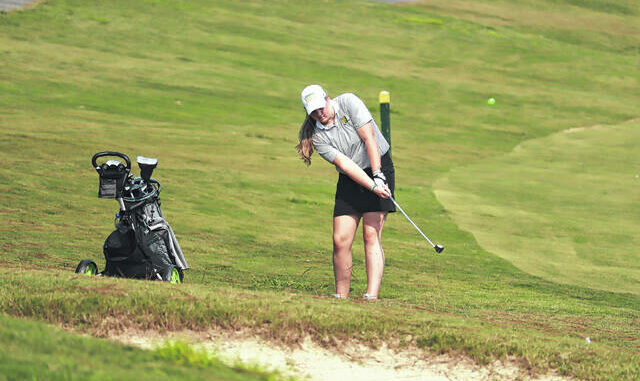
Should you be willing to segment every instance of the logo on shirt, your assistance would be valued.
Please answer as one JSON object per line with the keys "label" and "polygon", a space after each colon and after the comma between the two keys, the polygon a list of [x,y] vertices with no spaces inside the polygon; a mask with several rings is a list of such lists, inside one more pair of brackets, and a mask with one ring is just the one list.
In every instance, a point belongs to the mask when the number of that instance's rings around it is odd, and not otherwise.
{"label": "logo on shirt", "polygon": [[341,119],[342,124],[345,124],[345,126],[348,122],[348,120],[346,116],[343,116]]}

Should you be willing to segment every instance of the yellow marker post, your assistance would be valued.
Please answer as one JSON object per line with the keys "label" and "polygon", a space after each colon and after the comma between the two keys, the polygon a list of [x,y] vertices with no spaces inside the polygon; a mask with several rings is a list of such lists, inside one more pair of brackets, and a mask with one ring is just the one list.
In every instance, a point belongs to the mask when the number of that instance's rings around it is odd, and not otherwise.
{"label": "yellow marker post", "polygon": [[[390,93],[387,91],[382,91],[379,93],[380,113],[381,131],[384,137],[391,147],[390,127]],[[391,157],[391,148],[389,150],[389,154]]]}

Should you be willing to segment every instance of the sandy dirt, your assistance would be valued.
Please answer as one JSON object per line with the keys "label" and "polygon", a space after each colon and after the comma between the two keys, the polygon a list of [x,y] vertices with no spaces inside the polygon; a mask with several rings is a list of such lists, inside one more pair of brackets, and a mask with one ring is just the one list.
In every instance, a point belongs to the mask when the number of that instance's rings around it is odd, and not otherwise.
{"label": "sandy dirt", "polygon": [[0,0],[0,11],[10,11],[26,7],[33,4],[39,0]]}
{"label": "sandy dirt", "polygon": [[274,344],[246,333],[210,331],[206,333],[182,332],[169,335],[161,335],[155,332],[124,332],[111,338],[117,341],[147,349],[151,349],[172,339],[186,341],[197,347],[203,348],[216,353],[223,361],[230,365],[240,362],[249,365],[258,365],[265,370],[276,371],[288,376],[314,381],[344,380],[357,381],[419,380],[432,381],[457,380],[538,380],[551,381],[567,379],[552,374],[534,376],[523,371],[513,362],[498,361],[487,366],[478,366],[470,360],[443,355],[437,356],[429,356],[423,351],[416,348],[395,351],[384,345],[376,350],[355,342],[344,345],[342,353],[322,347],[308,338],[298,345],[291,347]]}

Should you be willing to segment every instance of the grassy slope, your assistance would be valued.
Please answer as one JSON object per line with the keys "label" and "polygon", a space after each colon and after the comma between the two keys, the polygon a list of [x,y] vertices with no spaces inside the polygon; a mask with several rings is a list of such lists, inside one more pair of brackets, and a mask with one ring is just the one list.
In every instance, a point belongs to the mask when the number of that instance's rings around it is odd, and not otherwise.
{"label": "grassy slope", "polygon": [[636,249],[640,243],[637,232],[640,228],[640,201],[637,190],[640,178],[636,164],[640,158],[637,148],[640,143],[640,123],[636,122],[619,125],[570,130],[526,142],[507,155],[489,159],[453,171],[436,184],[436,194],[460,225],[473,233],[483,247],[502,256],[527,272],[559,282],[620,292],[640,293],[640,256]]}
{"label": "grassy slope", "polygon": [[[357,3],[237,2],[157,1],[49,1],[30,11],[0,16],[0,161],[0,211],[5,222],[0,238],[1,262],[15,274],[0,274],[0,309],[11,314],[67,324],[100,333],[126,324],[146,328],[205,328],[211,325],[257,327],[265,334],[292,341],[306,332],[320,340],[338,337],[378,338],[409,337],[416,344],[436,350],[465,352],[482,362],[492,356],[516,355],[538,370],[550,367],[585,378],[630,377],[640,366],[637,360],[639,297],[564,286],[530,276],[479,247],[471,235],[459,229],[432,194],[431,182],[451,169],[512,150],[520,142],[574,126],[617,122],[638,116],[638,7],[626,2],[615,2],[631,8],[627,15],[547,2],[475,2],[479,8],[462,11],[453,3],[393,6],[371,2]],[[399,201],[425,231],[448,247],[444,256],[435,257],[400,215],[390,217],[385,234],[387,264],[381,304],[372,305],[306,297],[331,293],[330,231],[334,170],[317,158],[308,170],[294,156],[293,148],[302,111],[297,98],[300,88],[311,82],[320,82],[333,94],[354,90],[374,110],[378,90],[391,91],[394,156],[397,168]],[[92,153],[106,148],[161,158],[156,176],[164,185],[164,209],[193,268],[180,289],[124,281],[79,279],[70,274],[80,258],[97,258],[116,205],[96,198],[97,177],[88,164]],[[365,288],[361,243],[354,246],[354,292],[359,295]],[[497,97],[500,113],[485,107],[488,95]],[[588,348],[583,344],[585,335],[594,339]]]}
{"label": "grassy slope", "polygon": [[44,324],[25,321],[0,315],[0,340],[3,344],[0,348],[0,380],[118,380],[134,378],[140,380],[172,379],[189,380],[219,380],[240,381],[285,379],[278,375],[258,372],[240,368],[231,369],[212,357],[204,356],[195,350],[183,345],[171,343],[154,351],[145,351],[134,347],[117,344],[107,340],[70,335],[56,328]]}

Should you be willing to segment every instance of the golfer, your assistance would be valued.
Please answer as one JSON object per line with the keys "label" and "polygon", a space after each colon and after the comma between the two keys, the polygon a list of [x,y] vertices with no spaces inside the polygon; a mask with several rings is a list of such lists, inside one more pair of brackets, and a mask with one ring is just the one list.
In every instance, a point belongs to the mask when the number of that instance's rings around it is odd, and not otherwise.
{"label": "golfer", "polygon": [[335,298],[345,298],[349,296],[352,265],[351,247],[359,224],[362,219],[367,281],[367,290],[363,297],[368,300],[376,300],[378,296],[384,269],[385,257],[381,242],[382,231],[388,212],[394,212],[395,208],[389,197],[394,195],[394,168],[389,152],[390,145],[383,136],[364,103],[353,93],[345,93],[331,99],[320,85],[309,85],[301,93],[302,103],[306,111],[306,117],[299,133],[298,153],[308,166],[311,162],[311,156],[314,150],[323,158],[334,165],[339,173],[335,197],[335,204],[333,214],[333,263],[336,288]]}

